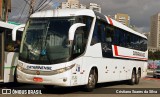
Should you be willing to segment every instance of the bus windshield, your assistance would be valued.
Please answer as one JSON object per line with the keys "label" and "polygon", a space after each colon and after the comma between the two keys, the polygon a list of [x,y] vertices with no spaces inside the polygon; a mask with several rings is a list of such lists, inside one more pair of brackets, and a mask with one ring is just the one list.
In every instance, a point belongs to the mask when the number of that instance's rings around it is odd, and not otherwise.
{"label": "bus windshield", "polygon": [[55,64],[57,63],[69,61],[71,57],[71,53],[70,51],[72,46],[68,46],[69,41],[68,40],[68,33],[70,28],[74,23],[79,22],[81,22],[75,17],[70,17],[62,18],[58,17],[56,18],[33,18],[28,21],[27,25],[23,34],[23,38],[20,51],[19,59],[25,62],[33,64]]}

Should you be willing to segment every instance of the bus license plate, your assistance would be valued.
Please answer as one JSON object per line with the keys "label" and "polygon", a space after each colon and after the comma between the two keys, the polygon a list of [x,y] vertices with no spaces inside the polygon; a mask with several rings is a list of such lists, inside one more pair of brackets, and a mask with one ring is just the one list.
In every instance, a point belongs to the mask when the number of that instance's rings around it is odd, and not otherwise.
{"label": "bus license plate", "polygon": [[33,79],[34,82],[43,82],[43,78],[35,77]]}

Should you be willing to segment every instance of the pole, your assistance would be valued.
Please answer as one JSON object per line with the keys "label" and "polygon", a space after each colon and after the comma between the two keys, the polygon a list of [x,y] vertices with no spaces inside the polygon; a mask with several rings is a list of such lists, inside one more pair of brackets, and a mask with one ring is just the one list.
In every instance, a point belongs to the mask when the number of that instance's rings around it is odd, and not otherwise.
{"label": "pole", "polygon": [[34,13],[35,0],[31,0],[30,3],[29,16]]}

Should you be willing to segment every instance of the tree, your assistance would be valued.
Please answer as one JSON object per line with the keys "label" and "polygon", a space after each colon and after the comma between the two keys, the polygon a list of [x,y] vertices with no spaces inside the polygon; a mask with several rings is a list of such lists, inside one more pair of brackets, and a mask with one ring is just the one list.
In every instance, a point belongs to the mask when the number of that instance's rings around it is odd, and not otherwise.
{"label": "tree", "polygon": [[157,51],[153,53],[154,52],[149,51],[148,56],[150,60],[160,60],[160,51]]}

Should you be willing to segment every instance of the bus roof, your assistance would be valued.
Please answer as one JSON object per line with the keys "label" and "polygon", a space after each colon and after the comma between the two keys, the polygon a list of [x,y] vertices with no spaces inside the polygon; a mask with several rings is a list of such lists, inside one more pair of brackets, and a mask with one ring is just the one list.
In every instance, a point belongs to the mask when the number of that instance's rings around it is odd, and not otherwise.
{"label": "bus roof", "polygon": [[75,16],[83,16],[81,15],[87,16],[96,17],[101,19],[114,26],[120,28],[129,32],[137,35],[147,39],[148,38],[144,35],[135,31],[132,29],[118,22],[117,21],[110,18],[102,14],[89,9],[56,9],[54,10],[49,10],[45,11],[37,12],[31,15],[31,19],[32,18],[36,17],[34,18],[42,17],[40,18],[45,17],[60,17]]}
{"label": "bus roof", "polygon": [[74,16],[84,15],[88,16],[95,17],[95,15],[93,11],[88,9],[57,9],[53,10],[49,10],[45,11],[37,12],[31,15],[31,17],[59,17]]}
{"label": "bus roof", "polygon": [[[7,22],[0,21],[0,28],[2,28],[11,29],[11,31],[14,27],[18,26],[17,25],[6,23]],[[23,29],[19,29],[19,31],[23,31]]]}

